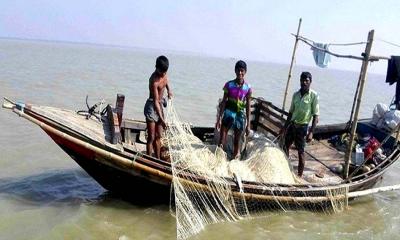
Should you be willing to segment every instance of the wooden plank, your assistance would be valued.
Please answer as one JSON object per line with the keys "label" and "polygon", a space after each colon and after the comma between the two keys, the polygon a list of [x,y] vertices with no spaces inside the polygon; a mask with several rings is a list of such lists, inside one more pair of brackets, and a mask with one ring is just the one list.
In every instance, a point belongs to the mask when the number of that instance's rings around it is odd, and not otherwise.
{"label": "wooden plank", "polygon": [[119,149],[118,146],[114,145],[110,143],[111,136],[110,129],[108,121],[102,122],[93,117],[86,119],[86,116],[77,114],[75,111],[56,108],[52,107],[42,106],[34,106],[34,104],[31,108],[32,112],[48,119],[57,123],[57,124],[70,129],[88,138],[112,148]]}
{"label": "wooden plank", "polygon": [[131,130],[129,129],[124,129],[124,142],[129,145],[132,144],[133,140],[132,142]]}
{"label": "wooden plank", "polygon": [[142,121],[135,120],[129,119],[123,119],[121,127],[127,129],[133,129],[141,131],[145,131],[147,127],[146,122]]}
{"label": "wooden plank", "polygon": [[272,112],[274,109],[279,115],[283,115],[287,116],[288,114],[288,112],[284,111],[281,109],[273,105],[272,103],[268,102],[263,102],[265,103],[262,103],[261,102],[260,107],[266,108],[270,108]]}
{"label": "wooden plank", "polygon": [[123,114],[124,103],[125,97],[123,94],[117,94],[116,105],[116,107],[115,107],[118,118],[119,125],[121,125]]}
{"label": "wooden plank", "polygon": [[262,111],[259,116],[263,118],[260,120],[259,121],[260,124],[267,124],[268,122],[273,124],[274,125],[279,128],[282,128],[283,127],[285,122],[277,121],[274,120],[264,113]]}
{"label": "wooden plank", "polygon": [[270,108],[268,108],[264,106],[260,106],[260,112],[266,112],[266,113],[271,115],[280,120],[285,122],[286,120],[286,118],[281,115],[283,114],[279,113],[278,113],[274,111]]}
{"label": "wooden plank", "polygon": [[[326,141],[327,140],[319,141],[314,140],[313,142],[306,145],[305,151],[306,155],[305,160],[305,167],[303,175],[305,180],[313,183],[330,184],[335,184],[340,183],[343,179],[337,174],[332,172],[330,168],[337,166],[344,162],[344,153],[339,151],[328,144]],[[296,151],[293,144],[290,150],[290,157],[291,163],[297,172],[298,159],[297,150]]]}
{"label": "wooden plank", "polygon": [[110,141],[112,144],[116,144],[122,142],[122,137],[120,132],[120,128],[118,118],[118,116],[114,109],[109,105],[107,105],[107,113],[109,125],[111,133],[111,137]]}
{"label": "wooden plank", "polygon": [[269,133],[275,136],[276,136],[280,133],[278,132],[277,131],[273,129],[268,126],[261,124],[259,124],[258,127],[260,127]]}

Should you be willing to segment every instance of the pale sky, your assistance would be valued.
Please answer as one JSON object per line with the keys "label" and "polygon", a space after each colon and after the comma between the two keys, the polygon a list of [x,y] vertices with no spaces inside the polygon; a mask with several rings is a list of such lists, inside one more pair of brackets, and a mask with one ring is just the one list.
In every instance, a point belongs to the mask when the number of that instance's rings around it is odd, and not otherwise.
{"label": "pale sky", "polygon": [[[400,0],[349,0],[311,1],[285,0],[235,1],[215,0],[189,1],[113,0],[107,1],[95,0],[0,0],[0,37],[65,41],[107,44],[156,49],[193,52],[199,54],[220,57],[227,57],[289,64],[295,38],[290,34],[296,32],[299,18],[303,19],[301,30],[302,35],[317,42],[328,43],[345,43],[366,41],[368,30],[375,29],[375,40],[371,54],[382,56],[400,55],[400,48],[383,42],[387,41],[400,45]],[[361,63],[355,60],[333,58],[329,68],[359,71]],[[300,42],[296,58],[298,65],[314,65],[310,47]],[[331,51],[359,56],[366,46],[356,47],[331,47]],[[387,60],[371,64],[370,71],[386,74]]]}

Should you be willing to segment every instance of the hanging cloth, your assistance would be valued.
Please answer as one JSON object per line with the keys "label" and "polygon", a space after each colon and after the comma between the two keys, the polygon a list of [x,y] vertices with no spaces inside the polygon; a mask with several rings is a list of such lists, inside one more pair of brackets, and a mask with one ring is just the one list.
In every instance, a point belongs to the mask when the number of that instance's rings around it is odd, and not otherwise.
{"label": "hanging cloth", "polygon": [[388,61],[388,65],[386,78],[386,82],[390,84],[391,85],[394,83],[396,83],[396,89],[395,98],[394,105],[395,103],[397,109],[399,109],[400,105],[400,60],[400,56],[391,56],[391,57]]}
{"label": "hanging cloth", "polygon": [[[328,67],[327,66],[331,59],[330,58],[330,54],[322,50],[319,50],[321,49],[325,49],[323,50],[329,51],[328,46],[329,48],[329,44],[317,43],[314,42],[313,45],[314,47],[310,47],[313,51],[313,55],[316,65],[322,68]],[[317,48],[313,48],[315,47]]]}
{"label": "hanging cloth", "polygon": [[390,84],[391,85],[396,82],[398,82],[400,79],[400,56],[391,56],[391,57],[388,61],[388,65],[386,78],[386,82]]}

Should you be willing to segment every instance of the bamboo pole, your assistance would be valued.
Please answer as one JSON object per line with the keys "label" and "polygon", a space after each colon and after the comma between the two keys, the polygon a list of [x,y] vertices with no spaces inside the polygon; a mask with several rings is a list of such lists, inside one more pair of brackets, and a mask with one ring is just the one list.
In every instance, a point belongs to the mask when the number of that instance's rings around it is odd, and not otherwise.
{"label": "bamboo pole", "polygon": [[[354,113],[356,102],[358,96],[361,83],[361,75],[360,73],[359,77],[356,90],[354,96],[352,107],[352,108],[349,121],[347,126],[346,127],[347,130],[352,124],[353,122]],[[364,70],[364,64],[362,64],[361,71],[362,73]]]}
{"label": "bamboo pole", "polygon": [[355,197],[359,197],[368,195],[381,192],[397,190],[400,189],[400,185],[391,185],[393,186],[389,186],[374,188],[360,191],[352,192],[348,193],[348,197],[351,198]]}
{"label": "bamboo pole", "polygon": [[395,140],[394,146],[396,146],[398,144],[400,137],[400,124],[399,122],[397,129]]}
{"label": "bamboo pole", "polygon": [[301,26],[302,19],[300,17],[299,21],[296,37],[292,54],[291,62],[288,75],[288,78],[285,90],[283,102],[282,106],[282,110],[286,110],[285,109],[286,100],[290,83],[291,76],[294,61],[296,52],[299,39],[299,35]]}
{"label": "bamboo pole", "polygon": [[364,88],[367,76],[367,72],[369,61],[370,54],[372,46],[374,35],[374,30],[371,30],[368,35],[368,41],[366,46],[364,58],[361,69],[360,76],[361,82],[360,89],[358,94],[356,107],[353,120],[350,135],[350,139],[348,148],[345,155],[345,161],[344,178],[346,179],[348,178],[350,161],[351,157],[352,149],[352,145],[353,145],[356,132],[357,125],[359,112],[363,93]]}

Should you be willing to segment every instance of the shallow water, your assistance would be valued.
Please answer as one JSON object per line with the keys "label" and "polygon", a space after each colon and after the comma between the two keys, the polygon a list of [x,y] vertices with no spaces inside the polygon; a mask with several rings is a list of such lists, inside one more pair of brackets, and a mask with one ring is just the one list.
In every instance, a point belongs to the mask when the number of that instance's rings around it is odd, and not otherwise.
{"label": "shallow water", "polygon": [[[176,235],[175,218],[170,214],[168,205],[140,205],[129,203],[107,192],[90,177],[38,127],[3,108],[0,112],[0,142],[1,146],[0,193],[0,239],[174,239]],[[143,106],[148,94],[148,78],[153,70],[155,58],[161,54],[166,54],[170,60],[169,76],[175,97],[175,105],[183,120],[202,126],[212,126],[215,120],[217,99],[221,97],[223,84],[234,77],[233,67],[236,59],[222,59],[135,49],[76,44],[7,40],[0,40],[0,95],[16,100],[77,110],[85,109],[85,96],[89,94],[89,102],[93,104],[102,99],[114,104],[117,93],[123,93],[126,97],[124,113],[126,117],[143,119]],[[194,239],[397,239],[400,233],[400,203],[399,192],[388,192],[356,200],[351,205],[349,209],[341,213],[331,215],[309,212],[270,212],[264,217],[232,223],[225,223],[209,226]],[[292,91],[299,88],[298,75],[305,69],[314,73],[312,87],[320,94],[321,124],[348,121],[358,73],[308,67],[296,65],[291,86]],[[253,93],[281,106],[289,66],[277,64],[248,61],[248,73],[246,77],[254,89]],[[384,76],[369,74],[360,117],[370,117],[377,102],[389,103],[394,95],[394,88],[384,83]],[[396,164],[387,173],[381,185],[390,185],[399,183],[397,175],[400,166]]]}

